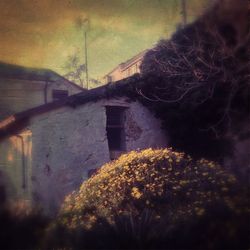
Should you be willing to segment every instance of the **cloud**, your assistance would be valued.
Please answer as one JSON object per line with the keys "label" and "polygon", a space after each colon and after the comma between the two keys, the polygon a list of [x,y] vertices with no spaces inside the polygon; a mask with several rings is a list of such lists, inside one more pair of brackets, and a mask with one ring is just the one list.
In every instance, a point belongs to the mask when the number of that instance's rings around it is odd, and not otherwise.
{"label": "cloud", "polygon": [[[88,40],[90,52],[90,64],[92,64],[92,75],[102,74],[115,64],[127,59],[134,54],[150,46],[160,38],[171,33],[180,20],[179,5],[179,1],[175,0],[2,0],[0,3],[0,60],[22,64],[29,66],[52,68],[63,74],[63,67],[68,55],[78,48],[83,55],[83,30],[77,29],[76,24],[77,18],[89,18],[90,22],[90,29],[88,32]],[[189,3],[193,2],[193,6],[199,8],[200,3],[209,0],[188,0]]]}

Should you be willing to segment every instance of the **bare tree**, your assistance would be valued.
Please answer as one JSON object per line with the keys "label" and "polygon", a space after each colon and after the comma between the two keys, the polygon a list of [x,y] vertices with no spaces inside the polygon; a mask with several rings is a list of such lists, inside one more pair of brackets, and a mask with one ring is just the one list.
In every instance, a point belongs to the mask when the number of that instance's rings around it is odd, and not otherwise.
{"label": "bare tree", "polygon": [[[142,76],[148,79],[145,85],[137,89],[138,93],[149,102],[151,107],[156,110],[158,115],[162,117],[168,130],[175,130],[175,138],[179,138],[179,145],[186,143],[193,145],[190,141],[195,139],[199,145],[210,139],[214,146],[216,138],[222,138],[238,124],[239,116],[242,120],[249,117],[250,74],[249,31],[247,1],[242,1],[235,6],[235,0],[222,1],[195,22],[176,32],[170,40],[161,40],[157,45],[145,55],[141,68]],[[197,133],[201,134],[199,141]]]}
{"label": "bare tree", "polygon": [[[64,68],[67,73],[63,76],[66,78],[78,84],[83,87],[87,88],[86,75],[86,69],[85,64],[82,64],[81,61],[78,51],[76,51],[70,56],[68,56],[68,59],[65,64]],[[90,78],[89,81],[89,86],[87,87],[95,87],[102,84],[101,83],[99,80],[98,80],[94,78]]]}
{"label": "bare tree", "polygon": [[75,53],[68,57],[68,60],[65,65],[65,71],[66,69],[68,73],[63,76],[66,77],[66,78],[78,84],[83,87],[87,84],[85,84],[86,82],[84,77],[85,69],[85,64],[81,64],[80,62],[79,53],[75,52]]}

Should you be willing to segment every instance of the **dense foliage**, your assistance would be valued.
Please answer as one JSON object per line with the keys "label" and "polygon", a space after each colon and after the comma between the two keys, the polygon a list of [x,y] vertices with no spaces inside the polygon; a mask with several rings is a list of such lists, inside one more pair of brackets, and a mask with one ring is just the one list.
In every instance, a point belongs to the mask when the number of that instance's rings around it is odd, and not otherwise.
{"label": "dense foliage", "polygon": [[161,149],[155,150],[148,149],[141,151],[133,151],[112,162],[106,164],[99,170],[97,174],[82,184],[79,190],[66,197],[65,201],[56,223],[52,225],[49,231],[52,236],[48,238],[49,246],[81,248],[162,248],[166,249],[179,248],[232,248],[247,247],[249,243],[248,231],[249,211],[247,193],[239,184],[234,176],[229,173],[216,163],[204,159],[194,160],[188,155],[167,149]]}
{"label": "dense foliage", "polygon": [[141,151],[134,151],[122,156],[117,160],[104,165],[97,174],[83,184],[80,189],[67,197],[61,211],[56,220],[50,220],[34,210],[30,210],[23,206],[8,207],[0,206],[0,249],[7,249],[146,249],[185,249],[249,249],[249,211],[247,193],[239,184],[234,176],[222,169],[220,165],[204,159],[193,160],[190,156],[167,149],[156,150],[148,149]]}
{"label": "dense foliage", "polygon": [[[196,156],[219,160],[226,154],[232,154],[232,134],[238,135],[242,132],[243,124],[249,122],[250,116],[249,102],[250,98],[250,60],[249,11],[247,7],[247,1],[220,1],[213,9],[193,23],[177,31],[170,40],[162,40],[150,51],[145,56],[141,66],[141,72],[146,82],[137,88],[143,102],[151,108],[156,115],[162,119],[164,127],[170,136],[172,146]],[[232,6],[220,6],[229,2]]]}
{"label": "dense foliage", "polygon": [[90,228],[97,222],[98,218],[105,218],[110,224],[114,223],[115,216],[130,216],[139,218],[146,210],[150,210],[151,216],[159,220],[166,220],[171,224],[194,215],[201,216],[205,211],[205,207],[215,201],[222,201],[233,209],[232,193],[235,187],[236,181],[235,177],[229,174],[217,164],[203,159],[196,161],[191,159],[191,157],[182,153],[175,152],[170,149],[159,149],[157,150],[147,149],[142,151],[133,151],[110,163],[105,164],[95,176],[83,183],[79,190],[73,193],[67,197],[62,208],[61,217],[62,222],[70,228],[75,228],[79,226],[86,228]]}
{"label": "dense foliage", "polygon": [[97,222],[89,229],[78,227],[70,229],[60,223],[54,224],[48,231],[45,248],[62,249],[238,249],[249,249],[250,244],[249,231],[249,213],[245,212],[240,213],[236,213],[227,207],[219,203],[212,203],[206,209],[206,213],[199,216],[191,216],[184,221],[180,221],[169,227],[168,221],[160,219],[154,219],[148,210],[141,214],[141,218],[128,216],[116,216],[115,221],[113,225],[109,223],[103,218],[98,218]]}

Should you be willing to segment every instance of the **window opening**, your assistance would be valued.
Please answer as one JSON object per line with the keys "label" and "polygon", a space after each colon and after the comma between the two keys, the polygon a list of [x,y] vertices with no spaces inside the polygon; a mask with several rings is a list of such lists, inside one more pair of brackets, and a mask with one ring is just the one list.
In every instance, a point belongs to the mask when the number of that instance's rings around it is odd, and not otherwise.
{"label": "window opening", "polygon": [[107,76],[107,80],[108,84],[110,82],[112,82],[112,76],[108,75],[110,76]]}
{"label": "window opening", "polygon": [[125,108],[123,107],[111,106],[107,106],[106,109],[107,123],[106,127],[107,133],[108,144],[110,152],[111,159],[117,158],[114,156],[115,152],[119,151],[120,152],[125,151],[125,131],[124,126],[125,112]]}

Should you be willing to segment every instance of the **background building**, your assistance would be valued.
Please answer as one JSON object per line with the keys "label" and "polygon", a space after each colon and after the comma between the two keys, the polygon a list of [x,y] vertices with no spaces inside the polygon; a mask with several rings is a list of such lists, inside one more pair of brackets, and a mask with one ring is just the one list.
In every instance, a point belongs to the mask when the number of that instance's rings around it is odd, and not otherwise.
{"label": "background building", "polygon": [[2,63],[0,63],[0,119],[4,118],[15,113],[19,112],[44,104],[48,103],[55,100],[61,99],[84,90],[79,86],[50,70],[44,69],[40,69],[28,68],[20,66]]}
{"label": "background building", "polygon": [[140,73],[140,66],[144,56],[148,50],[144,50],[127,61],[120,64],[116,67],[113,70],[103,77],[103,81],[105,84],[110,82],[114,82],[131,76],[137,73]]}

